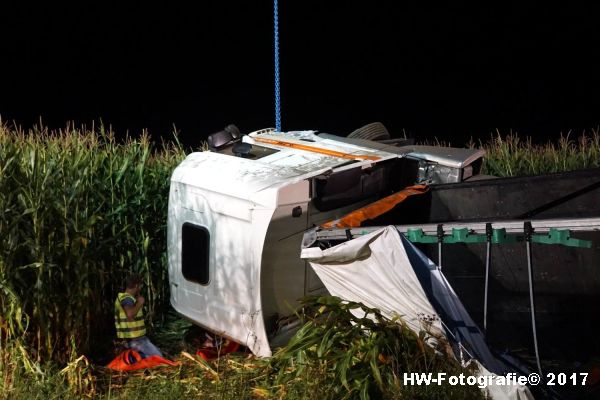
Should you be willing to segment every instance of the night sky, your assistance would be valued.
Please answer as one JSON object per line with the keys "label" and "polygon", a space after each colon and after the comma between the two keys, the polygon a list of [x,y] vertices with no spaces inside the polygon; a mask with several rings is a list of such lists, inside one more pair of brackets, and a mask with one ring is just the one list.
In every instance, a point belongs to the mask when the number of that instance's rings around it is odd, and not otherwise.
{"label": "night sky", "polygon": [[[486,139],[497,129],[506,134],[510,130],[542,140],[558,137],[560,133],[589,131],[600,126],[600,13],[597,6],[537,6],[522,4],[463,6],[455,2],[442,8],[398,1],[280,1],[280,35],[282,122],[283,130],[312,129],[344,135],[369,122],[382,121],[394,135],[446,139],[459,146],[471,137]],[[51,128],[63,127],[67,121],[89,125],[94,121],[112,125],[118,134],[136,134],[146,127],[152,136],[170,138],[175,125],[185,143],[193,144],[232,122],[245,133],[274,125],[272,2],[171,2],[160,5],[106,1],[65,6],[50,1],[38,6],[21,2],[0,7],[0,115],[3,121],[29,127],[40,119]]]}

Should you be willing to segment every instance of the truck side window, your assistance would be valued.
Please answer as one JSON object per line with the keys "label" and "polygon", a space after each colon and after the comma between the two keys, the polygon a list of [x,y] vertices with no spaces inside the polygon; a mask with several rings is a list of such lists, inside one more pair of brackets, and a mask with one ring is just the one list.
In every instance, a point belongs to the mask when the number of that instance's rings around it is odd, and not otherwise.
{"label": "truck side window", "polygon": [[194,282],[204,285],[209,284],[209,262],[210,236],[209,231],[204,227],[187,222],[182,225],[182,273],[185,279]]}

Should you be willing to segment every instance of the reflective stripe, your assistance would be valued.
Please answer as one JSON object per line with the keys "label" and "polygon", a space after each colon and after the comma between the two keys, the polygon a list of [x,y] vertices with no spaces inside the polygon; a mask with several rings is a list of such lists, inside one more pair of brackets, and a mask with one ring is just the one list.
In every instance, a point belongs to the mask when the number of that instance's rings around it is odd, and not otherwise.
{"label": "reflective stripe", "polygon": [[[115,321],[118,322],[129,322],[129,319],[125,318],[120,318],[119,316],[115,315]],[[137,316],[133,318],[133,321],[143,321],[144,319],[144,317],[142,316],[139,317]]]}
{"label": "reflective stripe", "polygon": [[116,331],[119,332],[133,332],[139,330],[139,327],[131,327],[129,328],[116,328]]}
{"label": "reflective stripe", "polygon": [[127,293],[119,293],[115,302],[115,325],[118,338],[127,339],[132,339],[144,336],[146,332],[142,308],[140,308],[132,321],[128,321],[127,315],[121,304],[125,299],[130,298],[135,302],[135,298]]}

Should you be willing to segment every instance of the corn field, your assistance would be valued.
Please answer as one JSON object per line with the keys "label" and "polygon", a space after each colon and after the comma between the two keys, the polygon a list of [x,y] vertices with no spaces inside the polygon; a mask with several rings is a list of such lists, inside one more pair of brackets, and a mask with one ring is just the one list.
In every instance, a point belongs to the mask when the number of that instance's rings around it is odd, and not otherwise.
{"label": "corn field", "polygon": [[510,133],[504,136],[497,132],[485,143],[480,142],[478,146],[472,141],[467,145],[470,147],[480,147],[486,150],[484,173],[502,177],[537,175],[541,174],[561,172],[590,168],[600,168],[600,127],[587,134],[583,133],[575,139],[571,139],[569,134],[560,136],[556,144],[550,141],[544,144],[534,144],[530,137],[524,140],[515,133]]}
{"label": "corn field", "polygon": [[71,127],[52,133],[39,127],[27,132],[0,124],[0,257],[0,331],[2,344],[17,338],[36,361],[49,360],[64,362],[72,351],[87,353],[94,346],[111,338],[113,301],[128,271],[140,272],[145,278],[148,312],[159,316],[168,304],[168,288],[165,264],[166,234],[166,214],[170,173],[184,155],[180,147],[170,144],[156,151],[146,133],[138,139],[117,143],[112,132],[100,127],[97,132],[84,132]]}
{"label": "corn field", "polygon": [[[114,134],[102,126],[88,130],[71,127],[52,132],[40,127],[26,131],[6,125],[0,119],[0,379],[0,393],[19,384],[17,370],[21,369],[47,383],[63,388],[62,375],[78,393],[95,391],[93,368],[82,355],[112,351],[113,325],[113,302],[128,272],[139,272],[144,278],[148,326],[166,317],[169,309],[169,289],[166,264],[166,223],[169,180],[173,169],[186,155],[180,143],[155,145],[146,132],[136,139],[116,140]],[[307,369],[289,370],[299,358],[305,360],[313,345],[323,346],[322,339],[333,327],[320,325],[316,319],[295,338],[296,348],[290,347],[272,359],[266,370],[246,360],[231,361],[230,365],[242,365],[241,370],[253,371],[251,378],[235,379],[235,387],[226,389],[237,397],[282,397],[287,389],[300,394],[309,389],[316,393],[334,382],[337,389],[358,395],[382,389],[382,381],[374,373],[373,366],[378,366],[379,352],[373,351],[369,359],[359,360],[351,370],[358,381],[334,381],[343,375],[337,370],[348,367],[339,360],[354,347],[340,351],[348,342],[328,342],[326,350],[334,356],[307,361]],[[486,148],[485,173],[500,176],[532,175],[586,168],[600,167],[600,130],[594,130],[590,136],[582,135],[576,141],[564,136],[555,144],[536,145],[513,134],[503,136],[498,133],[487,142],[469,146]],[[190,387],[168,375],[174,386],[159,386],[168,392],[189,394]],[[321,374],[331,380],[329,385],[316,379]],[[302,384],[304,378],[315,379],[313,386]],[[221,386],[232,380],[214,380]],[[410,336],[410,343],[419,343],[418,338]],[[390,369],[386,379],[398,372]],[[52,372],[67,365],[60,374]],[[106,384],[109,397],[112,384]],[[383,364],[384,369],[396,364]],[[192,375],[185,378],[197,382]]]}

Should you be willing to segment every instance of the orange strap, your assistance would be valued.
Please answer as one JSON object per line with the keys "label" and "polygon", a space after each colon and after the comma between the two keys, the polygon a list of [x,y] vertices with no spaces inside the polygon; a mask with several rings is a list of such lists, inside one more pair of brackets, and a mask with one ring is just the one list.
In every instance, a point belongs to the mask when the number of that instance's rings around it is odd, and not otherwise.
{"label": "orange strap", "polygon": [[336,157],[354,160],[356,159],[361,160],[371,160],[375,161],[380,159],[380,157],[371,155],[358,155],[347,153],[305,145],[297,143],[293,143],[280,140],[270,139],[258,137],[252,138],[256,141],[280,146],[292,148],[307,151],[323,154],[331,156]]}
{"label": "orange strap", "polygon": [[373,219],[387,212],[410,196],[423,194],[428,192],[429,188],[425,185],[413,185],[391,195],[381,199],[364,207],[358,209],[338,219],[327,222],[321,225],[321,228],[348,228],[359,227],[366,220]]}

